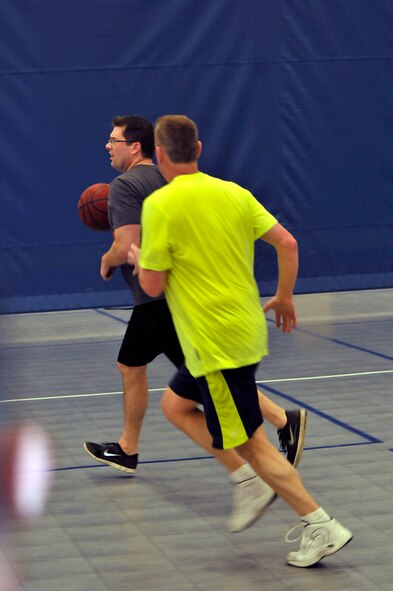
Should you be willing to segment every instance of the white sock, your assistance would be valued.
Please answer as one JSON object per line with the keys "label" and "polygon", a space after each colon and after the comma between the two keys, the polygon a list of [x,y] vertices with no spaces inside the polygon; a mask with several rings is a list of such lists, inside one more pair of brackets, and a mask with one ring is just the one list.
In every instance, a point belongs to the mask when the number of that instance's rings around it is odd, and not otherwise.
{"label": "white sock", "polygon": [[306,522],[309,524],[320,523],[327,522],[331,520],[331,517],[325,511],[322,507],[320,507],[316,510],[306,515],[301,517],[301,520]]}
{"label": "white sock", "polygon": [[249,464],[245,464],[229,474],[231,481],[233,484],[237,484],[246,480],[248,480],[256,476],[255,472]]}

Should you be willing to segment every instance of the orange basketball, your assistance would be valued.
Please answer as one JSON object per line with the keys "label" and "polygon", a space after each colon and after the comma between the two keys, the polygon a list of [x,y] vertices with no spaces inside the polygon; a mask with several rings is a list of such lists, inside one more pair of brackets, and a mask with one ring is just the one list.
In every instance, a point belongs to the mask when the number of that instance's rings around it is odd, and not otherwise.
{"label": "orange basketball", "polygon": [[86,188],[81,195],[78,202],[78,210],[80,218],[85,225],[93,230],[102,231],[106,231],[110,230],[110,225],[108,219],[108,206],[109,184],[103,183],[96,183]]}

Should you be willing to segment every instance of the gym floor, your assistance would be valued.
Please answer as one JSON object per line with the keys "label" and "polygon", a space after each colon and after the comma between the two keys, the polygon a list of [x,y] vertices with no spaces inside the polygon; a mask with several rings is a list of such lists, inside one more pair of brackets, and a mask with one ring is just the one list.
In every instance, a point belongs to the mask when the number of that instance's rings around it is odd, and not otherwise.
{"label": "gym floor", "polygon": [[[308,488],[325,509],[353,531],[354,540],[340,552],[308,570],[286,566],[285,555],[298,546],[285,543],[285,533],[300,521],[280,498],[254,526],[240,534],[227,534],[226,522],[231,506],[231,487],[224,469],[164,420],[160,410],[160,396],[174,369],[162,356],[149,367],[150,403],[140,442],[140,463],[134,478],[92,461],[83,448],[83,441],[113,441],[119,438],[122,424],[121,382],[114,362],[131,310],[106,309],[0,316],[1,348],[1,377],[0,414],[10,425],[33,419],[45,428],[52,440],[54,459],[52,487],[45,513],[30,524],[16,524],[2,541],[4,553],[20,583],[20,591],[171,591],[201,590],[216,591],[308,591],[391,591],[393,576],[393,400],[393,289],[296,296],[299,328],[289,335],[281,334],[269,320],[270,354],[259,366],[257,377],[265,393],[284,408],[306,407],[309,412],[308,428],[300,472]],[[276,432],[267,425],[269,436],[277,443]]]}

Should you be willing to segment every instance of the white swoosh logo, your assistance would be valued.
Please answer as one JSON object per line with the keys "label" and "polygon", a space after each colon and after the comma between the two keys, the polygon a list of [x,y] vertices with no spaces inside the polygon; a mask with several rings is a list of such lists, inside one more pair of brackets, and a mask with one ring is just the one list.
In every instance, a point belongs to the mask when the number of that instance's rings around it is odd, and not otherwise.
{"label": "white swoosh logo", "polygon": [[105,450],[103,453],[104,456],[107,457],[118,457],[121,455],[119,454],[111,453]]}

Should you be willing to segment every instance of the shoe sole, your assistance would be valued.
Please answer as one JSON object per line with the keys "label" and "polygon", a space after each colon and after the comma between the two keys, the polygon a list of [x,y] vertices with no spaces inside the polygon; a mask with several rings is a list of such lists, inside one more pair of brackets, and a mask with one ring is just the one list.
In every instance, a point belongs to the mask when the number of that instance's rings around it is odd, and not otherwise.
{"label": "shoe sole", "polygon": [[319,553],[317,553],[311,561],[304,562],[286,561],[289,565],[301,568],[306,568],[314,565],[320,562],[324,557],[330,556],[334,554],[349,544],[353,537],[352,533],[348,530],[343,533],[339,540],[331,547],[326,548]]}
{"label": "shoe sole", "polygon": [[263,506],[263,508],[258,512],[248,521],[241,527],[236,529],[231,529],[227,527],[228,532],[231,533],[239,533],[246,530],[259,520],[271,505],[278,497],[276,493],[275,493],[267,504]]}
{"label": "shoe sole", "polygon": [[299,465],[302,455],[304,447],[305,435],[307,424],[308,415],[308,411],[304,409],[300,409],[300,422],[299,429],[298,444],[296,453],[293,465],[295,468]]}
{"label": "shoe sole", "polygon": [[97,461],[101,463],[109,466],[125,473],[130,474],[135,474],[136,470],[136,468],[130,468],[123,466],[120,465],[110,461],[111,460],[106,460],[99,458],[89,451],[86,445],[84,443],[84,448],[87,453],[93,458]]}

